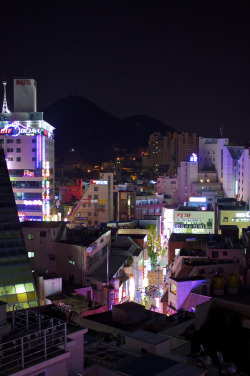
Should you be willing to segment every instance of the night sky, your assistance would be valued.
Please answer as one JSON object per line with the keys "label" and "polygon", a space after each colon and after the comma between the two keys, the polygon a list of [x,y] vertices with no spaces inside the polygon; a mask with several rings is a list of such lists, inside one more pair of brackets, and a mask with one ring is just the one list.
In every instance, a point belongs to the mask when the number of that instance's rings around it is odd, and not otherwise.
{"label": "night sky", "polygon": [[250,59],[250,1],[197,0],[177,1],[116,0],[88,1],[19,1],[2,1],[0,6],[1,16],[1,77],[9,82],[7,87],[10,110],[12,106],[12,80],[16,77],[34,77],[38,83],[38,110],[42,110],[60,98],[70,95],[80,95],[90,100],[112,114],[121,118],[138,114],[144,114],[160,120],[178,130],[195,131],[200,135],[219,137],[219,128],[223,127],[224,131],[223,136],[232,138],[239,143],[250,138],[249,73]]}

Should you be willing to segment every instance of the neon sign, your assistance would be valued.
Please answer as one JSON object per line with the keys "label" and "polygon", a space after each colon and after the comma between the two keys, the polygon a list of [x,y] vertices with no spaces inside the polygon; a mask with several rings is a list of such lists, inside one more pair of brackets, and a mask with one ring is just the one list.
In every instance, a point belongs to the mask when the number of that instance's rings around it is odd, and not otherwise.
{"label": "neon sign", "polygon": [[177,289],[175,284],[171,284],[171,288],[170,289],[171,293],[175,294],[176,296],[177,292]]}
{"label": "neon sign", "polygon": [[198,157],[197,154],[193,153],[192,153],[189,160],[191,162],[197,162],[198,161]]}
{"label": "neon sign", "polygon": [[34,172],[33,171],[25,170],[24,169],[23,177],[34,177]]}
{"label": "neon sign", "polygon": [[24,200],[24,205],[42,205],[42,201],[40,200]]}
{"label": "neon sign", "polygon": [[250,218],[250,211],[246,212],[236,213],[236,217],[245,218]]}
{"label": "neon sign", "polygon": [[0,134],[11,135],[14,137],[16,137],[20,135],[42,135],[46,136],[50,138],[52,137],[52,133],[46,130],[47,129],[37,128],[33,128],[28,126],[28,127],[24,125],[17,121],[15,121],[5,126],[4,128],[0,129]]}
{"label": "neon sign", "polygon": [[92,184],[107,185],[108,183],[108,181],[100,180],[91,180],[91,184]]}
{"label": "neon sign", "polygon": [[189,200],[189,202],[206,202],[206,197],[190,197]]}

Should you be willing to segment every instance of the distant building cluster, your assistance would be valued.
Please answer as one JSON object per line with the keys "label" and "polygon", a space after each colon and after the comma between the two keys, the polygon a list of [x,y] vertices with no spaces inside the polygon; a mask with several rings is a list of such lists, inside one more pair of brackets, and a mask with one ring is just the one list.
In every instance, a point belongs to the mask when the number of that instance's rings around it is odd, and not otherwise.
{"label": "distant building cluster", "polygon": [[[67,163],[63,173],[56,169],[54,150],[54,127],[46,122],[36,107],[36,82],[32,79],[14,79],[14,112],[8,111],[5,82],[3,109],[0,115],[0,280],[0,318],[2,325],[0,374],[22,374],[48,376],[53,374],[68,375],[122,374],[127,375],[142,374],[145,364],[152,370],[152,364],[157,364],[157,370],[150,374],[157,376],[169,371],[174,375],[205,375],[208,368],[215,360],[204,354],[203,346],[197,354],[191,354],[193,335],[199,333],[200,326],[207,325],[215,310],[228,308],[227,321],[232,312],[238,315],[243,329],[249,328],[250,306],[244,306],[244,292],[249,293],[250,279],[250,149],[242,146],[231,146],[228,138],[207,138],[188,133],[168,132],[165,136],[155,132],[150,136],[148,150],[141,158],[141,174],[138,176],[138,161],[133,165],[133,157],[128,168],[122,158],[97,166],[87,167],[88,179],[75,169]],[[219,371],[228,369],[219,351]],[[122,167],[131,178],[122,180]],[[86,328],[91,330],[85,341]],[[240,309],[234,302],[241,301]]]}

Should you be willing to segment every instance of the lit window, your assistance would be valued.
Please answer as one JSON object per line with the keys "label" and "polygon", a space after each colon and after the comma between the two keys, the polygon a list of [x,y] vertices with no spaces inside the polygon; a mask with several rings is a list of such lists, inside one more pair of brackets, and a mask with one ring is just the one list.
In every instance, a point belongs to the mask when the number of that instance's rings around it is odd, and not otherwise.
{"label": "lit window", "polygon": [[28,252],[28,258],[34,258],[34,252]]}
{"label": "lit window", "polygon": [[32,234],[28,234],[28,240],[34,240],[34,235]]}

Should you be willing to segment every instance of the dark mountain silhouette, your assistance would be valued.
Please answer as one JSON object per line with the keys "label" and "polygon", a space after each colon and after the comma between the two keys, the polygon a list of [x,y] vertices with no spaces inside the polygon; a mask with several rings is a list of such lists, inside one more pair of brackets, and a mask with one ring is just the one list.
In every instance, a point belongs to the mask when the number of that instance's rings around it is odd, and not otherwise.
{"label": "dark mountain silhouette", "polygon": [[55,145],[56,157],[61,160],[68,158],[68,154],[73,148],[75,151],[75,157],[90,161],[106,161],[113,157],[114,148],[129,152],[135,147],[147,147],[149,135],[153,132],[157,131],[164,134],[168,131],[174,130],[162,122],[143,115],[138,115],[126,118],[122,120],[105,111],[87,99],[77,96],[70,96],[59,100],[44,110],[44,119],[56,128],[55,133],[56,147]]}

